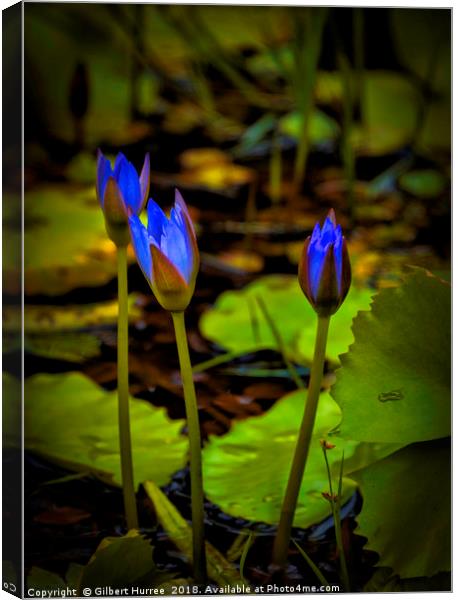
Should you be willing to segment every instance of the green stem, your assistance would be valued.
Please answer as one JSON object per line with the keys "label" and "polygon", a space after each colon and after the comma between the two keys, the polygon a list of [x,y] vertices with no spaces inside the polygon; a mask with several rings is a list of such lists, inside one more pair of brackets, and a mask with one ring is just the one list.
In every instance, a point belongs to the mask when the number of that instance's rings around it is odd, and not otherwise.
{"label": "green stem", "polygon": [[258,348],[254,347],[252,350],[234,351],[222,354],[197,364],[193,366],[193,373],[199,373],[207,370],[213,367],[221,365],[231,361],[236,358],[239,358],[255,352]]}
{"label": "green stem", "polygon": [[330,317],[319,317],[318,320],[314,354],[308,391],[308,395],[303,418],[297,442],[294,456],[287,487],[283,502],[279,525],[273,551],[273,564],[283,569],[286,563],[292,528],[297,501],[308,456],[319,398],[323,373],[327,338]]}
{"label": "green stem", "polygon": [[204,502],[202,472],[201,441],[197,403],[185,326],[184,312],[171,312],[173,321],[179,358],[186,410],[190,450],[191,498],[193,543],[193,559],[194,577],[197,583],[206,583],[206,568],[204,526]]}
{"label": "green stem", "polygon": [[128,294],[127,271],[127,246],[117,246],[118,272],[118,316],[117,349],[118,407],[118,414],[120,449],[123,496],[127,526],[129,530],[138,528],[138,521],[134,482],[130,425],[129,404],[128,359]]}
{"label": "green stem", "polygon": [[329,583],[320,570],[314,562],[308,555],[299,545],[294,539],[292,541],[300,553],[314,573],[322,585],[326,586],[330,585]]}
{"label": "green stem", "polygon": [[297,49],[295,61],[294,86],[297,99],[297,108],[302,117],[302,125],[299,137],[294,164],[293,178],[290,196],[291,201],[298,194],[305,178],[309,148],[309,123],[314,104],[313,92],[321,49],[323,32],[328,10],[325,6],[320,8],[314,8],[312,12],[308,14],[309,19],[303,24],[296,23],[296,25],[305,26],[306,36],[300,36],[299,46]]}
{"label": "green stem", "polygon": [[337,57],[343,88],[343,119],[342,132],[341,151],[347,188],[347,204],[350,221],[353,225],[355,218],[354,193],[355,171],[355,156],[353,147],[351,141],[351,134],[353,126],[353,118],[354,100],[352,86],[352,74],[350,64],[348,59],[342,51],[338,50]]}
{"label": "green stem", "polygon": [[348,572],[344,550],[343,544],[341,524],[340,517],[340,499],[335,502],[333,498],[332,503],[333,518],[335,530],[337,550],[338,550],[341,574],[345,592],[350,592],[350,585]]}
{"label": "green stem", "polygon": [[332,482],[331,472],[327,455],[327,451],[325,447],[323,447],[323,452],[326,465],[330,494],[330,502],[332,510],[336,539],[336,543],[339,557],[341,576],[343,583],[345,592],[350,592],[350,585],[348,572],[344,550],[342,536],[340,516],[340,503],[342,487],[343,467],[343,456],[342,458],[337,498],[334,496]]}
{"label": "green stem", "polygon": [[269,193],[272,204],[277,204],[280,202],[282,191],[282,152],[280,139],[280,135],[277,128],[274,133],[272,139],[272,145],[269,166]]}

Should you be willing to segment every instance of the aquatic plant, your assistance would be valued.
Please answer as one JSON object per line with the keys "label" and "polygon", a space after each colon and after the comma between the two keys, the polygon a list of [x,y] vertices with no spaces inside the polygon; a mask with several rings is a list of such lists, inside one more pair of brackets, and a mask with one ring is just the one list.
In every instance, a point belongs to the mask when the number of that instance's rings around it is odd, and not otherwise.
{"label": "aquatic plant", "polygon": [[96,193],[104,214],[107,234],[117,247],[118,277],[118,311],[117,346],[118,415],[122,481],[126,519],[128,529],[138,528],[138,519],[135,495],[131,440],[129,405],[128,360],[128,293],[127,270],[127,246],[130,240],[128,225],[128,217],[130,213],[139,214],[144,206],[149,191],[150,173],[149,154],[145,155],[144,165],[139,177],[134,167],[121,152],[117,155],[113,169],[109,161],[99,149],[97,159]]}
{"label": "aquatic plant", "polygon": [[307,400],[297,442],[286,491],[283,501],[279,525],[273,551],[273,564],[282,568],[286,561],[295,511],[300,488],[307,461],[318,404],[322,379],[330,318],[340,307],[348,292],[351,280],[351,268],[345,239],[342,234],[340,225],[336,224],[334,211],[330,210],[322,229],[317,222],[312,234],[305,241],[298,272],[299,282],[304,293],[317,314],[317,328],[314,353],[309,383]]}
{"label": "aquatic plant", "polygon": [[162,307],[171,313],[174,326],[184,393],[190,445],[190,457],[194,576],[197,582],[204,582],[206,578],[202,469],[201,441],[196,396],[185,326],[184,312],[193,296],[199,264],[199,254],[194,227],[185,203],[180,193],[175,190],[175,203],[168,218],[157,204],[150,199],[147,206],[148,218],[148,227],[144,226],[137,215],[132,215],[129,220],[132,241],[138,262],[156,298]]}

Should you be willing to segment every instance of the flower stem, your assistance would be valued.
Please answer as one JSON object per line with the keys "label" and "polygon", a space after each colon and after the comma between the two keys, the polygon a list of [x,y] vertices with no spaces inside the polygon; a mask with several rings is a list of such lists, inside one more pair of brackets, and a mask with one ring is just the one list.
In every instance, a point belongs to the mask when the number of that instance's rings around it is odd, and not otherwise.
{"label": "flower stem", "polygon": [[291,531],[299,493],[306,465],[316,415],[324,367],[325,353],[330,317],[319,317],[318,320],[314,354],[308,391],[308,395],[303,418],[300,429],[287,487],[283,502],[279,525],[273,551],[273,564],[282,569],[286,563]]}
{"label": "flower stem", "polygon": [[133,472],[132,451],[130,425],[129,404],[128,361],[128,296],[127,273],[127,246],[117,246],[118,270],[118,321],[117,344],[118,407],[118,414],[122,483],[124,504],[127,526],[129,530],[138,528],[138,521]]}
{"label": "flower stem", "polygon": [[336,543],[339,556],[340,567],[341,575],[344,587],[344,592],[350,592],[350,583],[348,571],[346,561],[343,543],[342,535],[340,511],[340,497],[337,501],[332,500],[332,508],[336,539]]}
{"label": "flower stem", "polygon": [[330,499],[329,501],[331,506],[334,524],[336,539],[336,544],[339,557],[341,577],[343,582],[345,592],[350,592],[350,584],[344,549],[342,535],[340,514],[341,510],[342,479],[343,477],[343,465],[344,457],[342,457],[340,475],[339,479],[338,494],[335,496],[333,491],[331,471],[327,455],[327,449],[323,446],[323,451],[327,472],[330,494]]}
{"label": "flower stem", "polygon": [[206,579],[206,559],[205,554],[203,490],[201,448],[201,440],[197,404],[185,327],[184,312],[171,312],[173,321],[179,358],[185,401],[189,439],[190,449],[191,497],[193,541],[193,557],[194,577],[197,583],[204,583]]}

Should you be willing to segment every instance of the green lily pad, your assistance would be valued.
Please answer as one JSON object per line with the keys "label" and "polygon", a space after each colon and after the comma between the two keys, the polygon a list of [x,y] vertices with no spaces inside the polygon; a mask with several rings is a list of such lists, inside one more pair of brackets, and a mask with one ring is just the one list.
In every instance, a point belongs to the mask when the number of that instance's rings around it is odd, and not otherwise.
{"label": "green lily pad", "polygon": [[[94,153],[82,152],[74,157],[68,164],[65,170],[68,179],[72,182],[89,186],[94,184],[94,173],[96,173],[97,163],[96,155]],[[113,156],[108,155],[107,157],[113,162]]]}
{"label": "green lily pad", "polygon": [[[306,399],[306,391],[298,390],[278,400],[274,407],[261,416],[250,418],[234,424],[230,432],[222,436],[212,436],[203,453],[204,484],[206,496],[230,515],[268,523],[278,523],[283,496],[286,486],[297,437]],[[320,399],[308,461],[300,493],[294,522],[295,526],[305,528],[319,522],[330,514],[329,503],[323,499],[322,492],[329,491],[326,468],[320,440],[340,423],[341,414],[337,405],[327,393],[322,393]],[[393,451],[395,447],[388,445],[360,444],[343,440],[336,435],[328,438],[336,447],[328,453],[333,479],[333,485],[337,488],[342,451],[345,451],[344,473],[360,468]],[[357,487],[351,479],[343,477],[343,501],[347,500]]]}
{"label": "green lily pad", "polygon": [[445,189],[447,182],[446,178],[438,171],[431,169],[413,171],[403,174],[399,179],[399,184],[402,189],[417,197],[424,198],[433,198],[439,196]]}
{"label": "green lily pad", "polygon": [[[316,321],[316,314],[304,296],[295,276],[281,275],[270,275],[258,279],[241,290],[225,292],[219,296],[214,306],[203,315],[199,323],[201,334],[229,351],[246,352],[264,348],[277,349],[277,345],[271,330],[255,298],[261,297],[282,336],[289,358],[298,362],[308,363],[312,360]],[[369,308],[372,291],[368,289],[360,289],[353,286],[341,308],[331,320],[327,357],[334,362],[338,362],[338,355],[345,351],[352,338],[350,328],[352,319],[358,310]]]}
{"label": "green lily pad", "polygon": [[[26,304],[24,312],[24,328],[27,334],[37,334],[52,333],[58,331],[77,331],[83,329],[89,329],[115,325],[117,321],[118,309],[118,300],[110,300],[105,302],[62,306],[56,305],[38,305]],[[10,306],[3,306],[3,327],[5,331],[12,332],[20,331],[22,316],[20,307]],[[141,318],[140,298],[139,294],[129,294],[128,304],[129,321],[133,323]]]}
{"label": "green lily pad", "polygon": [[[339,355],[345,352],[353,341],[353,335],[351,327],[352,321],[359,310],[368,310],[375,291],[367,288],[360,288],[353,286],[350,290],[348,295],[336,314],[331,318],[326,353],[328,359],[335,363],[339,363]],[[313,355],[315,339],[315,324],[312,326],[303,327],[297,342],[297,347],[300,355],[310,361]]]}
{"label": "green lily pad", "polygon": [[[315,145],[335,140],[339,134],[340,130],[339,126],[336,121],[316,108],[311,115],[309,125],[309,132],[310,142]],[[298,139],[301,135],[303,123],[303,115],[299,112],[291,112],[280,120],[280,131],[294,138]]]}
{"label": "green lily pad", "polygon": [[409,443],[445,437],[450,434],[450,408],[451,286],[423,269],[416,268],[399,287],[384,289],[374,299],[370,312],[360,312],[354,320],[352,329],[356,340],[347,353],[341,357],[342,368],[337,371],[337,379],[332,388],[332,395],[342,408],[343,418],[340,429],[342,437],[355,440],[390,443]]}
{"label": "green lily pad", "polygon": [[[31,569],[27,577],[27,588],[42,592],[43,596],[47,595],[51,597],[58,594],[59,591],[64,590],[69,587],[78,591],[79,581],[84,567],[76,563],[70,563],[65,576],[65,580],[57,574],[35,566]],[[48,591],[48,594],[43,593]]]}
{"label": "green lily pad", "polygon": [[[121,480],[118,433],[117,392],[107,392],[79,372],[56,375],[37,374],[27,379],[25,383],[25,447],[74,471],[91,471],[107,483],[120,485]],[[130,404],[135,486],[149,478],[161,486],[168,482],[172,474],[185,465],[188,445],[185,437],[179,434],[185,423],[181,420],[170,420],[164,409],[155,407],[143,400],[132,398]]]}
{"label": "green lily pad", "polygon": [[83,569],[79,584],[80,593],[85,587],[94,590],[98,587],[109,586],[121,588],[146,582],[152,583],[157,569],[153,560],[153,548],[150,541],[146,539],[136,531],[133,530],[123,537],[106,537],[100,544],[88,564]]}
{"label": "green lily pad", "polygon": [[57,590],[61,590],[66,588],[66,582],[57,574],[43,569],[39,567],[34,566],[29,573],[27,580],[27,585],[28,589],[38,590],[42,592],[46,591],[51,592]]}
{"label": "green lily pad", "polygon": [[[106,234],[103,214],[95,196],[95,187],[80,189],[67,184],[41,187],[27,193],[25,199],[25,237],[24,242],[25,294],[34,294],[59,295],[76,287],[103,285],[115,276],[117,268],[115,247]],[[21,232],[12,223],[7,232],[14,244]],[[17,277],[15,262],[5,265],[5,273],[13,278]]]}
{"label": "green lily pad", "polygon": [[451,480],[450,445],[442,441],[415,444],[402,449],[388,457],[352,475],[359,484],[363,497],[363,508],[357,518],[358,526],[356,532],[368,538],[366,547],[380,555],[379,565],[389,567],[402,578],[430,577],[441,571],[449,571],[451,567]]}
{"label": "green lily pad", "polygon": [[26,351],[45,358],[54,359],[77,363],[82,363],[89,359],[100,355],[100,348],[101,342],[96,336],[89,333],[80,333],[58,332],[45,335],[26,335],[24,341],[24,347]]}
{"label": "green lily pad", "polygon": [[150,542],[133,529],[127,535],[120,537],[108,537],[103,539],[86,566],[71,563],[65,575],[65,580],[55,573],[36,567],[32,568],[27,578],[28,587],[43,592],[47,591],[55,593],[68,587],[74,588],[80,597],[84,589],[89,588],[95,594],[95,589],[110,586],[117,589],[137,585],[144,586],[161,584],[164,579],[164,572],[157,569],[153,559],[153,548]]}
{"label": "green lily pad", "polygon": [[[115,325],[117,320],[118,308],[117,300],[92,304],[58,306],[54,305],[35,305],[27,304],[24,313],[24,328],[25,332],[24,345],[26,351],[48,358],[65,360],[79,363],[100,354],[100,340],[94,333],[85,331]],[[10,305],[3,307],[4,351],[17,351],[21,349],[21,331],[22,313],[20,307]],[[131,294],[128,301],[129,321],[134,322],[138,320],[142,313],[139,303],[139,294]]]}

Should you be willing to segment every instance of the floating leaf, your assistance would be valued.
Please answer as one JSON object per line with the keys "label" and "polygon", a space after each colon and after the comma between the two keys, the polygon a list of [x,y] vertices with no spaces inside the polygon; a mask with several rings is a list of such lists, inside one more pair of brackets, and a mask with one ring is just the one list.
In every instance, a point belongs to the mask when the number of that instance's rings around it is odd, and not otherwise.
{"label": "floating leaf", "polygon": [[[309,137],[312,144],[316,145],[335,140],[339,134],[340,129],[336,121],[321,111],[315,109],[311,116],[309,124]],[[291,112],[280,120],[280,130],[281,132],[297,139],[301,135],[303,120],[303,115],[299,112]]]}
{"label": "floating leaf", "polygon": [[179,176],[179,181],[182,185],[193,186],[201,186],[215,190],[220,190],[230,186],[235,186],[250,183],[254,177],[254,172],[252,169],[232,163],[231,157],[222,151],[216,148],[198,148],[185,151],[180,157],[180,162],[184,171]]}
{"label": "floating leaf", "polygon": [[27,587],[43,591],[56,592],[69,587],[74,588],[81,597],[84,588],[89,588],[93,592],[98,588],[104,588],[108,586],[116,589],[129,587],[135,585],[158,585],[164,581],[164,573],[156,568],[153,559],[153,548],[150,542],[133,529],[126,535],[122,537],[110,537],[104,538],[86,566],[71,563],[65,576],[65,582],[59,575],[34,566],[27,577]]}
{"label": "floating leaf", "polygon": [[103,539],[96,551],[82,572],[79,587],[80,593],[85,588],[95,589],[99,587],[110,586],[117,588],[122,588],[148,581],[150,584],[153,580],[156,567],[153,561],[153,549],[150,542],[133,529],[124,537],[110,537]]}
{"label": "floating leaf", "polygon": [[65,578],[68,585],[73,588],[78,589],[79,583],[84,567],[76,563],[70,563],[70,564],[67,570]]}
{"label": "floating leaf", "polygon": [[431,169],[411,171],[402,175],[399,180],[399,184],[402,189],[417,197],[424,198],[433,198],[438,196],[445,190],[446,184],[446,178],[438,171]]}
{"label": "floating leaf", "polygon": [[[84,286],[95,286],[104,284],[116,275],[115,247],[107,237],[102,212],[95,197],[95,189],[91,187],[82,190],[68,185],[48,185],[27,193],[25,199],[25,233],[24,244],[25,290],[26,294],[40,294],[55,295],[64,293],[75,287]],[[7,233],[13,237],[20,235],[20,231],[13,230]],[[6,268],[14,268],[14,265],[6,265]]]}
{"label": "floating leaf", "polygon": [[[327,358],[336,363],[339,361],[339,355],[346,351],[348,347],[353,341],[353,335],[351,327],[352,321],[359,310],[364,310],[369,308],[372,296],[375,292],[367,288],[359,288],[353,285],[347,297],[335,315],[331,319],[326,352]],[[312,359],[315,340],[315,325],[303,327],[297,343],[297,347],[301,356],[309,360]]]}
{"label": "floating leaf", "polygon": [[[107,483],[120,485],[121,480],[118,431],[117,392],[106,392],[79,372],[54,375],[39,374],[28,378],[25,383],[25,445],[27,449],[38,453],[48,459],[75,471],[91,471]],[[160,485],[167,483],[171,475],[185,465],[188,441],[179,433],[183,425],[183,421],[169,419],[164,409],[155,407],[143,400],[132,398],[130,403],[135,485],[151,478]]]}
{"label": "floating leaf", "polygon": [[65,575],[65,580],[55,573],[43,569],[35,566],[31,569],[27,578],[27,585],[28,589],[34,589],[35,591],[48,592],[47,596],[50,597],[60,595],[56,593],[66,589],[69,587],[76,590],[78,589],[79,582],[84,566],[74,563],[70,563],[69,567]]}
{"label": "floating leaf", "polygon": [[[284,396],[265,414],[234,423],[230,432],[222,436],[212,436],[203,453],[204,484],[206,496],[230,515],[256,521],[278,523],[283,496],[285,489],[306,399],[306,391],[300,390]],[[327,393],[321,393],[308,461],[299,497],[295,518],[295,526],[306,528],[326,518],[330,513],[330,505],[322,498],[322,492],[328,491],[329,485],[320,440],[339,424],[341,416],[338,406]],[[337,486],[342,451],[345,450],[344,473],[360,468],[393,451],[395,447],[388,445],[359,444],[345,441],[334,435],[331,442],[337,446],[328,454],[334,479]],[[347,501],[355,489],[355,483],[346,477],[343,481],[343,500]]]}
{"label": "floating leaf", "polygon": [[333,72],[327,71],[317,71],[316,83],[314,93],[318,103],[328,105],[337,105],[341,104],[343,95],[343,83],[341,74],[337,71]]}
{"label": "floating leaf", "polygon": [[[191,562],[192,556],[192,530],[188,523],[186,522],[172,503],[168,499],[154,482],[148,481],[144,483],[145,489],[155,508],[157,515],[159,521],[170,537],[173,542],[188,558]],[[224,557],[219,551],[208,542],[206,542],[207,572],[210,578],[221,586],[236,584],[242,582],[237,571]]]}
{"label": "floating leaf", "polygon": [[354,343],[347,354],[341,356],[342,368],[337,371],[337,380],[332,389],[332,395],[342,408],[343,420],[340,429],[341,435],[349,439],[374,442],[399,443],[405,444],[444,437],[450,434],[450,404],[451,290],[450,285],[422,269],[415,269],[400,286],[382,290],[375,298],[370,312],[359,312],[353,323]]}
{"label": "floating leaf", "polygon": [[[263,348],[277,349],[277,344],[271,330],[260,309],[256,298],[261,297],[264,301],[271,317],[278,325],[286,348],[288,357],[299,362],[308,362],[312,359],[314,339],[316,327],[316,315],[301,291],[296,277],[285,275],[270,275],[258,279],[241,290],[225,292],[219,296],[214,306],[203,315],[199,324],[201,332],[204,336],[230,351],[251,351]],[[340,353],[344,352],[353,339],[350,328],[352,318],[358,310],[368,308],[372,294],[370,290],[353,287],[341,308],[331,321],[327,357],[336,362]]]}
{"label": "floating leaf", "polygon": [[451,501],[450,478],[451,474],[450,447],[448,442],[431,442],[411,445],[352,475],[359,484],[363,497],[363,508],[357,518],[358,526],[357,533],[368,538],[367,548],[378,553],[380,557],[379,565],[391,567],[401,578],[429,577],[441,571],[449,571],[451,567]]}
{"label": "floating leaf", "polygon": [[[24,312],[24,328],[27,334],[35,334],[52,333],[58,331],[75,331],[83,329],[98,328],[117,324],[118,304],[117,300],[110,301],[88,304],[57,306],[59,305],[38,305],[26,304]],[[20,307],[12,306],[3,306],[3,330],[16,332],[21,330],[21,322],[22,316]],[[139,306],[140,298],[139,294],[130,294],[128,301],[129,322],[134,322],[139,319],[142,313]]]}
{"label": "floating leaf", "polygon": [[27,585],[28,589],[31,589],[43,591],[52,591],[66,589],[66,583],[60,576],[56,574],[38,567],[34,566],[27,577]]}
{"label": "floating leaf", "polygon": [[[48,358],[64,360],[79,363],[100,354],[100,341],[97,336],[84,329],[97,329],[115,324],[117,320],[118,306],[117,300],[92,304],[59,306],[55,305],[26,305],[24,313],[24,327],[25,333],[24,344],[25,350],[34,354]],[[20,334],[21,330],[22,313],[20,307],[10,306],[3,307],[3,323],[5,335],[4,351],[19,351],[22,343]],[[138,320],[142,314],[139,304],[139,294],[131,294],[128,301],[129,321],[134,322]]]}
{"label": "floating leaf", "polygon": [[[96,155],[93,153],[81,152],[72,159],[67,166],[65,171],[69,180],[73,182],[89,186],[94,184],[94,174],[96,173],[97,165]],[[108,156],[110,160],[114,157]]]}
{"label": "floating leaf", "polygon": [[94,335],[87,333],[82,333],[58,332],[45,335],[27,335],[24,340],[24,347],[26,351],[42,357],[53,359],[57,359],[70,362],[80,363],[100,355],[100,340]]}

